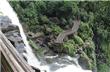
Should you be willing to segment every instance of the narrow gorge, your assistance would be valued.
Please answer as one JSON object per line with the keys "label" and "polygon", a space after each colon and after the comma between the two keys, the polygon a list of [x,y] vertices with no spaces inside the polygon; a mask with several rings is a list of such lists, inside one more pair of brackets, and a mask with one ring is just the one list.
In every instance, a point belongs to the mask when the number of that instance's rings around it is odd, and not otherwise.
{"label": "narrow gorge", "polygon": [[2,31],[8,39],[13,45],[19,53],[30,66],[37,72],[110,72],[110,30],[109,11],[110,11],[109,7],[110,2],[104,2],[96,1],[98,2],[84,1],[14,1],[0,0],[0,27]]}

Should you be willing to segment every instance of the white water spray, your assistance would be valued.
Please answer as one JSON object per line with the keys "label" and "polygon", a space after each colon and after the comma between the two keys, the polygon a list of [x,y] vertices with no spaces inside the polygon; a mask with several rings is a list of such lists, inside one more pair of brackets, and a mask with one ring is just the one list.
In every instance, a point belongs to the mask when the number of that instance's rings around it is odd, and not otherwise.
{"label": "white water spray", "polygon": [[2,11],[3,15],[5,15],[9,17],[12,21],[13,24],[18,26],[20,31],[21,36],[25,44],[25,46],[27,54],[25,54],[27,58],[28,63],[32,66],[37,67],[38,67],[39,63],[32,51],[31,47],[29,45],[25,35],[21,24],[20,23],[16,14],[13,10],[11,6],[9,5],[8,1],[4,0],[0,0],[0,11]]}
{"label": "white water spray", "polygon": [[[18,26],[20,31],[21,36],[26,46],[25,46],[27,54],[26,55],[28,63],[32,66],[36,67],[37,68],[44,69],[48,72],[93,72],[89,70],[83,70],[78,64],[77,66],[73,64],[72,65],[68,65],[65,67],[60,68],[55,71],[50,70],[50,65],[40,66],[40,63],[33,53],[31,47],[29,45],[25,35],[23,31],[22,25],[20,23],[16,14],[12,8],[9,4],[7,0],[0,0],[0,12],[1,10],[3,14],[7,16],[11,19],[13,24]],[[68,59],[72,60],[72,58],[70,57],[68,58],[67,56]],[[76,59],[76,63],[79,63],[77,61]],[[54,64],[58,64],[59,65],[58,63],[54,63]]]}

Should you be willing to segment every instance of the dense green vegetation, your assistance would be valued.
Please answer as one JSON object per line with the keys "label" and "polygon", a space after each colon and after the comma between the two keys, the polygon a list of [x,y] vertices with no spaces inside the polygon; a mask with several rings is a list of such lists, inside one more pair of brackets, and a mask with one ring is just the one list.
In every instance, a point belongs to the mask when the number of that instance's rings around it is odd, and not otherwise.
{"label": "dense green vegetation", "polygon": [[[34,40],[36,39],[33,39],[33,41],[30,40],[32,47],[36,48],[35,42],[36,43],[38,44],[45,45],[54,51],[58,53],[66,53],[71,55],[72,56],[73,56],[78,53],[79,54],[81,54],[81,57],[86,59],[88,62],[88,69],[92,69],[93,71],[97,66],[98,72],[110,72],[110,31],[110,2],[84,2],[60,1],[56,2],[50,1],[36,1],[38,2],[32,1],[12,1],[10,3],[14,9],[16,11],[21,22],[23,25],[28,27],[29,31],[34,33],[35,34],[42,31],[43,35],[39,37],[43,39],[43,40],[42,44]],[[55,44],[54,41],[61,32],[72,28],[73,23],[71,22],[77,18],[81,19],[81,23],[77,33],[71,35],[65,38],[64,43],[62,44]],[[35,43],[33,43],[34,41]]]}

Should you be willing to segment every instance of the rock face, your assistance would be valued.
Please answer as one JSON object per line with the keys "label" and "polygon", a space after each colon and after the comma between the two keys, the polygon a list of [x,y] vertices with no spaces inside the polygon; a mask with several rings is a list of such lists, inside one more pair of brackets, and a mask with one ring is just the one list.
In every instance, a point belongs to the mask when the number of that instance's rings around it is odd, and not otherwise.
{"label": "rock face", "polygon": [[7,28],[10,24],[11,26],[11,20],[6,16],[0,16],[0,27],[3,28]]}
{"label": "rock face", "polygon": [[18,51],[22,56],[22,53],[26,52],[24,46],[25,48],[24,42],[23,44],[22,37],[20,35],[19,28],[17,26],[13,25],[10,19],[6,16],[0,16],[0,28],[5,35],[8,39]]}

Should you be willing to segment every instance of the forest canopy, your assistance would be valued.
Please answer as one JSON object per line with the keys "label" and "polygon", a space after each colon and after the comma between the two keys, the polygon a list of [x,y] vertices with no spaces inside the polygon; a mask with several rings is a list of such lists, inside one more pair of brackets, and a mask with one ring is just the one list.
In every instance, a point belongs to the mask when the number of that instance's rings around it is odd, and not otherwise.
{"label": "forest canopy", "polygon": [[[42,44],[30,38],[31,42],[31,45],[35,44],[45,45],[55,52],[60,53],[65,53],[70,55],[73,56],[76,54],[80,54],[82,59],[83,58],[86,59],[88,62],[88,67],[86,68],[93,70],[97,69],[98,72],[109,72],[110,70],[110,2],[104,1],[106,2],[98,1],[94,2],[90,1],[82,1],[84,2],[76,1],[34,1],[10,1],[10,3],[16,12],[22,24],[27,27],[28,31],[34,33],[34,34],[39,33],[40,33],[40,37],[43,39]],[[71,29],[72,25],[73,27],[73,21],[76,19],[80,19],[81,22],[78,31],[74,34],[72,34],[68,36],[65,38],[63,43],[61,44],[55,44],[53,40],[55,40],[61,32]],[[81,51],[80,49],[81,47]]]}

